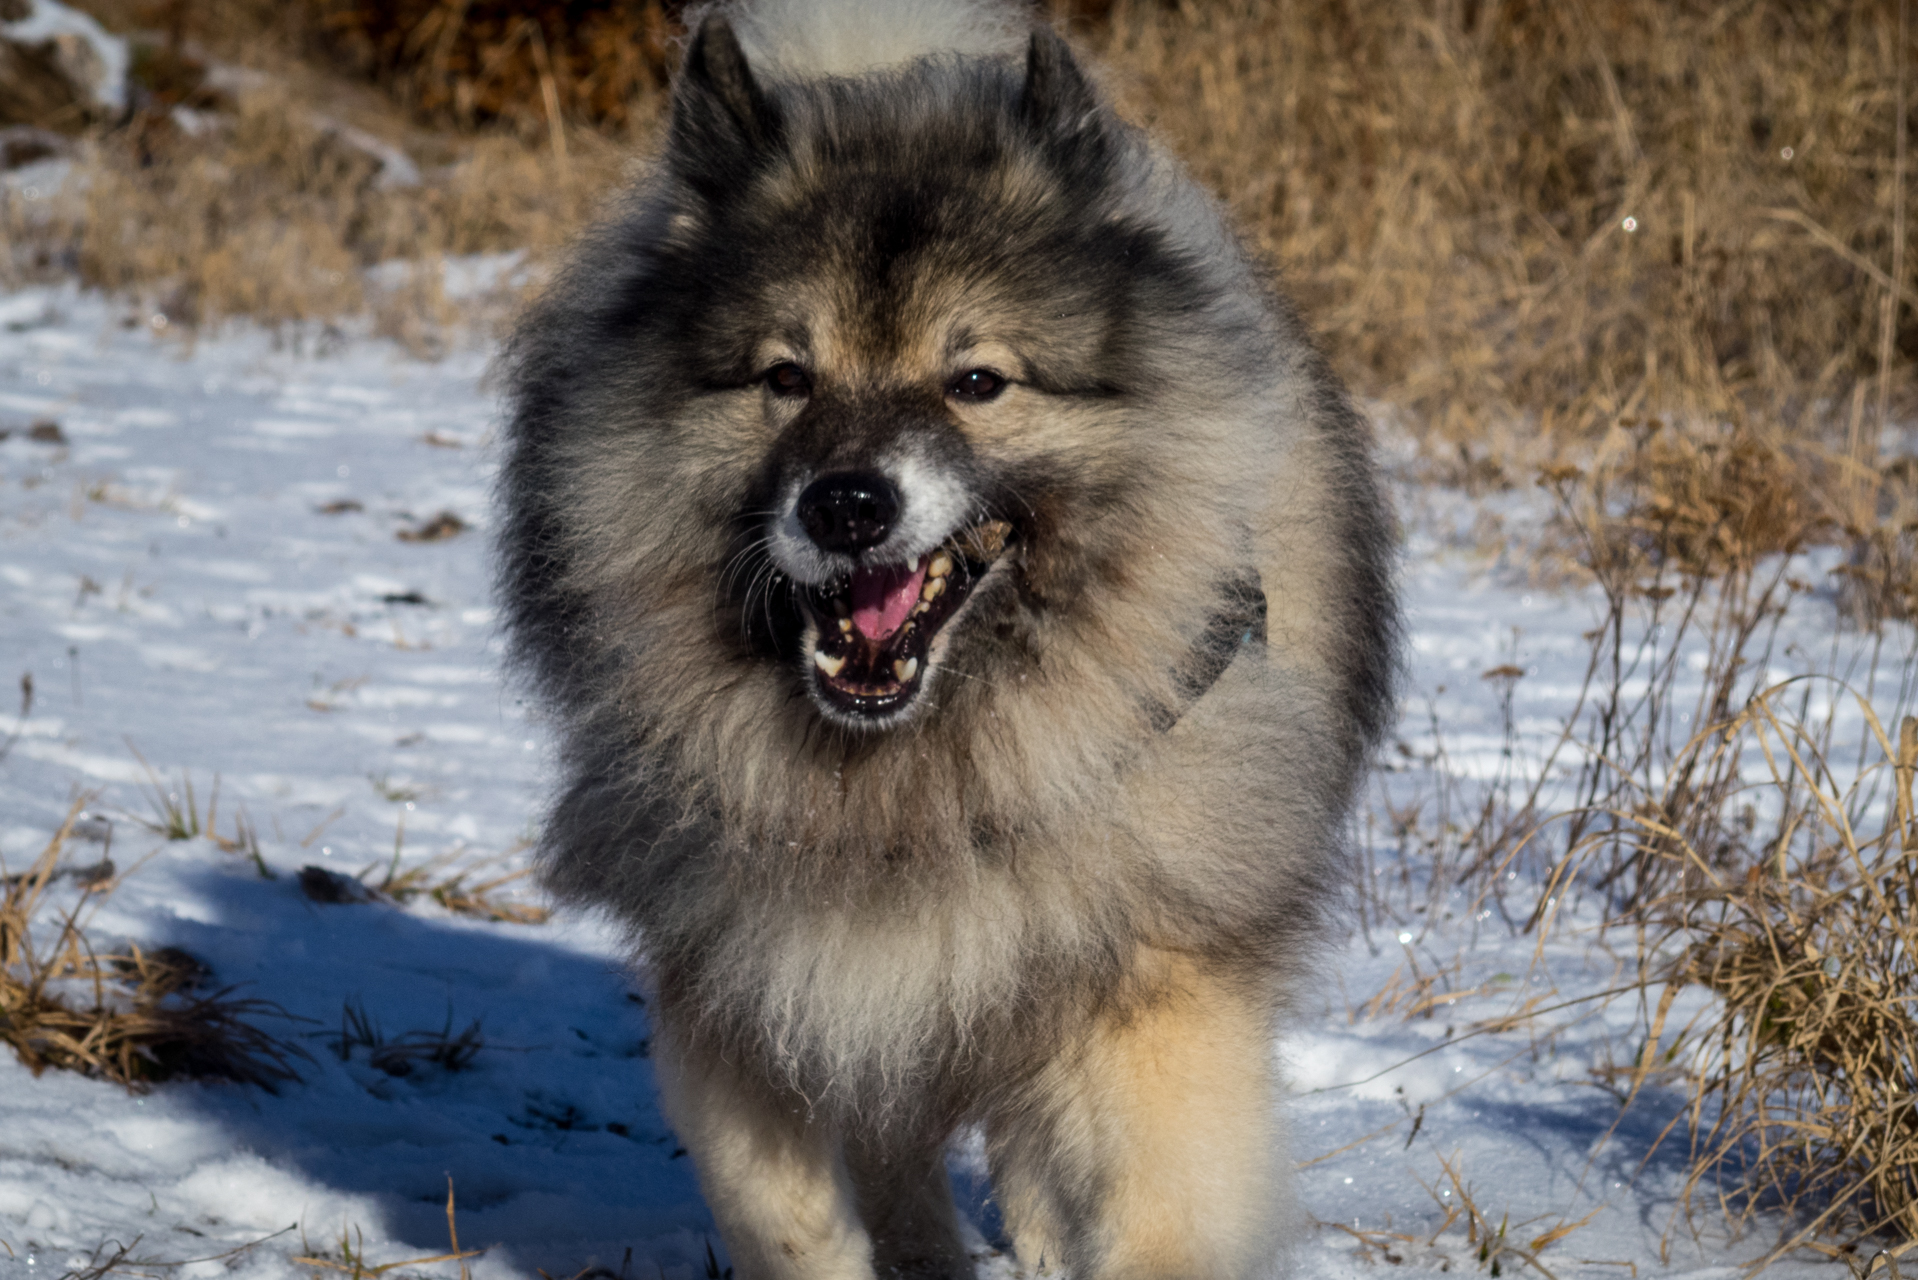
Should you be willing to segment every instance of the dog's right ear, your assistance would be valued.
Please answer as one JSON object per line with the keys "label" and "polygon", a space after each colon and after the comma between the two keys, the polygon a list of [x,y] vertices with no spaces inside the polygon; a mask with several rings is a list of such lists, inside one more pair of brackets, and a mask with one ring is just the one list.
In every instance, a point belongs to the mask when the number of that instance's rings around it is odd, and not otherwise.
{"label": "dog's right ear", "polygon": [[1044,25],[1034,28],[1029,41],[1022,107],[1027,123],[1041,135],[1068,141],[1100,132],[1097,97],[1066,42]]}
{"label": "dog's right ear", "polygon": [[669,153],[673,167],[702,192],[712,196],[738,185],[757,167],[760,159],[778,143],[784,128],[778,108],[756,82],[735,33],[724,17],[714,13],[703,22],[689,46],[674,93]]}

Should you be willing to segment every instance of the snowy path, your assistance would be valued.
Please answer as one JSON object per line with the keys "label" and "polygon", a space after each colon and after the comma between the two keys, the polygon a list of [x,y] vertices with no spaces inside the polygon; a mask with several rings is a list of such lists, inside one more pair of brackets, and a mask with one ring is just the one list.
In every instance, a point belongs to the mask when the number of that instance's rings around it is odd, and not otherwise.
{"label": "snowy path", "polygon": [[[652,1100],[644,1017],[604,932],[577,920],[535,926],[474,921],[429,904],[320,905],[301,895],[295,873],[309,862],[349,874],[391,856],[403,821],[402,865],[501,854],[496,874],[521,866],[546,744],[500,680],[484,553],[493,404],[479,387],[483,353],[425,366],[367,340],[299,356],[247,331],[184,346],[120,324],[121,306],[64,292],[30,291],[0,300],[0,619],[0,855],[16,872],[36,855],[80,792],[115,820],[110,855],[126,876],[93,923],[97,937],[184,947],[229,983],[306,1018],[304,1081],[279,1091],[173,1082],[141,1095],[55,1071],[38,1078],[0,1053],[0,1280],[61,1276],[110,1238],[153,1264],[210,1258],[298,1223],[299,1229],[227,1258],[147,1273],[266,1280],[314,1273],[290,1258],[357,1230],[372,1265],[444,1250],[447,1178],[457,1187],[461,1242],[493,1246],[473,1267],[477,1277],[571,1276],[590,1264],[683,1280],[704,1274],[709,1218]],[[1375,957],[1360,939],[1326,968],[1326,1008],[1285,1049],[1303,1094],[1291,1107],[1306,1210],[1326,1223],[1418,1234],[1400,1269],[1477,1271],[1460,1222],[1426,1247],[1451,1202],[1440,1157],[1453,1162],[1481,1208],[1523,1241],[1604,1205],[1591,1222],[1540,1255],[1558,1277],[1657,1274],[1675,1167],[1662,1156],[1633,1180],[1638,1157],[1674,1103],[1653,1099],[1587,1164],[1616,1107],[1585,1074],[1606,1043],[1602,1026],[1580,1027],[1534,1059],[1524,1033],[1445,1042],[1446,1018],[1348,1020],[1347,1011],[1384,985],[1404,950],[1386,937]],[[1548,726],[1575,694],[1590,614],[1583,603],[1478,585],[1470,570],[1416,547],[1409,580],[1416,634],[1414,693],[1452,681],[1441,701],[1459,758],[1498,750],[1497,715],[1477,673],[1504,660],[1530,665],[1520,714]],[[423,1066],[400,1078],[331,1048],[349,1003],[394,1036],[482,1022],[484,1047],[465,1071]],[[165,842],[132,820],[155,811],[137,749],[176,793],[190,777],[202,813],[217,775],[221,836],[244,808],[274,879],[208,840]],[[1359,1276],[1390,1265],[1325,1224],[1307,1235],[1304,1274]],[[1730,1276],[1763,1242],[1703,1250],[1680,1233],[1669,1274]],[[1548,953],[1547,973],[1567,992],[1606,985],[1605,964],[1581,952]],[[1530,944],[1485,940],[1467,956],[1473,972],[1527,975]],[[445,538],[406,540],[445,511],[467,527]],[[23,720],[14,685],[30,671],[35,697]],[[1345,1087],[1435,1045],[1436,1052],[1367,1083]],[[40,420],[59,423],[59,441],[32,438]],[[1771,1274],[1841,1274],[1843,1269],[1791,1266]]]}

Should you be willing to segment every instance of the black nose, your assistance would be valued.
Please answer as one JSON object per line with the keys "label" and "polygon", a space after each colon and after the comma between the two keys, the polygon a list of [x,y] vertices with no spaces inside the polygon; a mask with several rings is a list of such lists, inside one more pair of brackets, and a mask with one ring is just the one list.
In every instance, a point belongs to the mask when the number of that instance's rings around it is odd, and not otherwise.
{"label": "black nose", "polygon": [[797,518],[815,543],[825,551],[855,554],[885,541],[897,520],[901,499],[895,486],[881,475],[865,472],[842,472],[821,477],[802,492],[797,503]]}

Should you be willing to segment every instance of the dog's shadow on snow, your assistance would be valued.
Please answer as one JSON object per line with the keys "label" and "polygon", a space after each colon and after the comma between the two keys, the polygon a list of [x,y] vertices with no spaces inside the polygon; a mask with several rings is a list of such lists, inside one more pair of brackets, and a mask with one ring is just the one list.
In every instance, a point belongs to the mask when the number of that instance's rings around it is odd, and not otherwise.
{"label": "dog's shadow on snow", "polygon": [[[210,986],[282,1006],[297,1022],[255,1011],[246,1020],[306,1054],[291,1060],[301,1080],[268,1089],[229,1083],[166,1083],[158,1088],[207,1113],[229,1132],[236,1148],[349,1197],[370,1197],[379,1222],[302,1221],[307,1241],[321,1249],[355,1226],[430,1255],[446,1251],[448,1179],[456,1197],[461,1244],[497,1246],[519,1267],[568,1277],[584,1267],[645,1263],[633,1276],[704,1274],[706,1238],[718,1244],[692,1169],[656,1107],[647,1014],[637,988],[587,922],[523,925],[438,916],[382,902],[316,903],[284,871],[271,881],[238,866],[179,878],[191,902],[152,942],[179,946],[212,967]],[[337,1199],[323,1212],[341,1216]]]}

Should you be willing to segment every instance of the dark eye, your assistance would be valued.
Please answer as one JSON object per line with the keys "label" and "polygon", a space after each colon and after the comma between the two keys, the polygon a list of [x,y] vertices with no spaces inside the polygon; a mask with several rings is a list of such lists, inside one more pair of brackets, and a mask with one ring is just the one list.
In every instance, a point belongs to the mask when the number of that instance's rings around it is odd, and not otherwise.
{"label": "dark eye", "polygon": [[948,394],[955,398],[972,401],[986,401],[997,397],[1006,385],[1006,378],[988,369],[980,368],[962,373],[949,384]]}
{"label": "dark eye", "polygon": [[806,371],[795,363],[781,362],[771,367],[764,376],[767,385],[774,394],[786,397],[800,397],[808,395],[811,389],[811,380]]}

